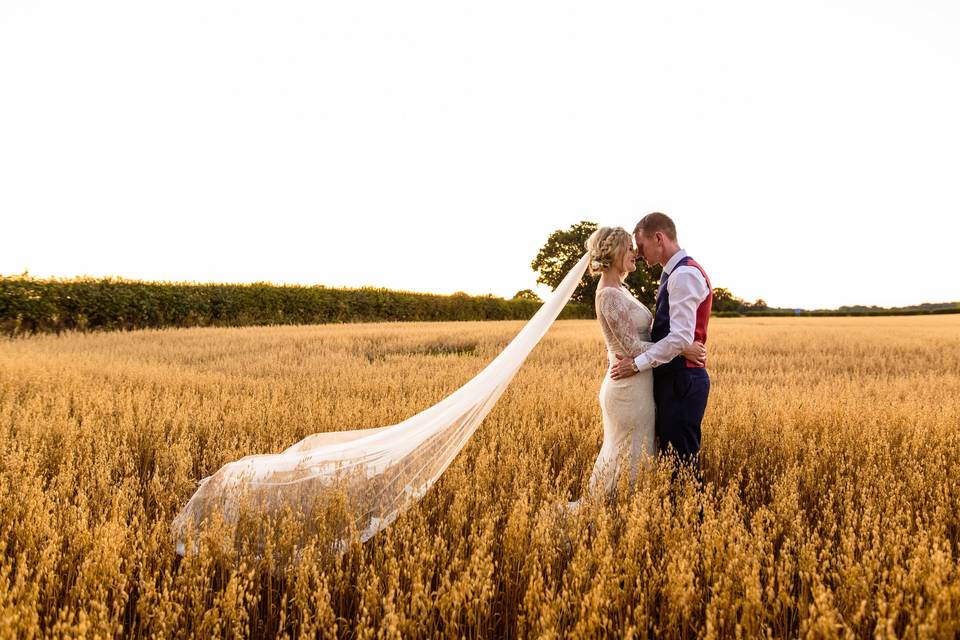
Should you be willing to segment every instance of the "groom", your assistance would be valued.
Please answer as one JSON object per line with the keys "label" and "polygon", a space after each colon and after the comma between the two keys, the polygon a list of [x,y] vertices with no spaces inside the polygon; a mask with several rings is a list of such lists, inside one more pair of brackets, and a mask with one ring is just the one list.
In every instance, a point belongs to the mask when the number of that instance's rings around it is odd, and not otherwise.
{"label": "groom", "polygon": [[640,371],[653,368],[656,411],[656,432],[662,452],[671,446],[681,461],[692,463],[697,479],[701,479],[699,457],[701,438],[701,423],[705,410],[710,387],[710,379],[704,366],[687,360],[680,354],[683,348],[695,341],[706,344],[708,323],[712,302],[712,290],[707,273],[678,245],[675,223],[664,213],[651,213],[640,220],[633,231],[639,254],[650,265],[659,264],[663,269],[656,299],[652,338],[655,344],[634,359],[623,357],[611,368],[611,377],[615,380],[631,376]]}

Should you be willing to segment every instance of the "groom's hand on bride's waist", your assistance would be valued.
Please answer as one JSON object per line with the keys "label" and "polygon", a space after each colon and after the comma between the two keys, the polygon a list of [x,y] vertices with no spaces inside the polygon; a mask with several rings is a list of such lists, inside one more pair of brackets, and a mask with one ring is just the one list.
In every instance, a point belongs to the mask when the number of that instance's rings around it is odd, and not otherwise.
{"label": "groom's hand on bride's waist", "polygon": [[638,372],[633,358],[616,354],[618,362],[610,367],[610,374],[612,379],[617,380],[629,377]]}

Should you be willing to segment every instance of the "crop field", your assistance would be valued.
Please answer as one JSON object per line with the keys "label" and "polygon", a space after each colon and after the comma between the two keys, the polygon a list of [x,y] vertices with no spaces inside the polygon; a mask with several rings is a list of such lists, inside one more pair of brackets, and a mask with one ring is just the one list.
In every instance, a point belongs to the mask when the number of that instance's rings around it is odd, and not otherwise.
{"label": "crop field", "polygon": [[598,637],[958,637],[960,631],[960,315],[892,318],[716,318],[711,321],[708,365],[713,385],[703,428],[704,491],[699,494],[685,476],[672,483],[666,465],[644,472],[633,489],[622,481],[612,501],[591,500],[577,516],[563,516],[549,505],[580,497],[603,439],[598,393],[607,360],[596,321],[567,319],[554,324],[470,442],[427,495],[383,533],[336,556],[313,544],[290,556],[294,519],[270,522],[275,554],[204,544],[199,554],[178,558],[171,543],[170,524],[203,477],[244,454],[278,452],[311,433],[395,424],[440,400],[480,371],[524,325],[518,321],[205,328],[37,336],[0,341],[0,637]]}

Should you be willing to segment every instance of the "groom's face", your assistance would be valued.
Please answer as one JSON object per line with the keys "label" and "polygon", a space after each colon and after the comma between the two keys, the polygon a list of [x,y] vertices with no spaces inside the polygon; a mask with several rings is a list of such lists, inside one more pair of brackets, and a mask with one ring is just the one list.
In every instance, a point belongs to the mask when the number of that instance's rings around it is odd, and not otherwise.
{"label": "groom's face", "polygon": [[637,248],[639,257],[642,257],[649,267],[659,263],[660,259],[660,248],[655,234],[653,238],[644,236],[642,229],[634,233]]}

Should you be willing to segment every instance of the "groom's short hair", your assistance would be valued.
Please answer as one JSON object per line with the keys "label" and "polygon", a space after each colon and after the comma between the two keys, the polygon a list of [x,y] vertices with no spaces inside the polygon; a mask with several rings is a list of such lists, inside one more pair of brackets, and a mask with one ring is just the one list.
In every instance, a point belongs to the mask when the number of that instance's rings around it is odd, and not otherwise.
{"label": "groom's short hair", "polygon": [[658,212],[653,212],[643,217],[637,224],[634,231],[648,237],[657,232],[661,232],[674,242],[677,238],[676,227],[672,219],[665,214]]}

